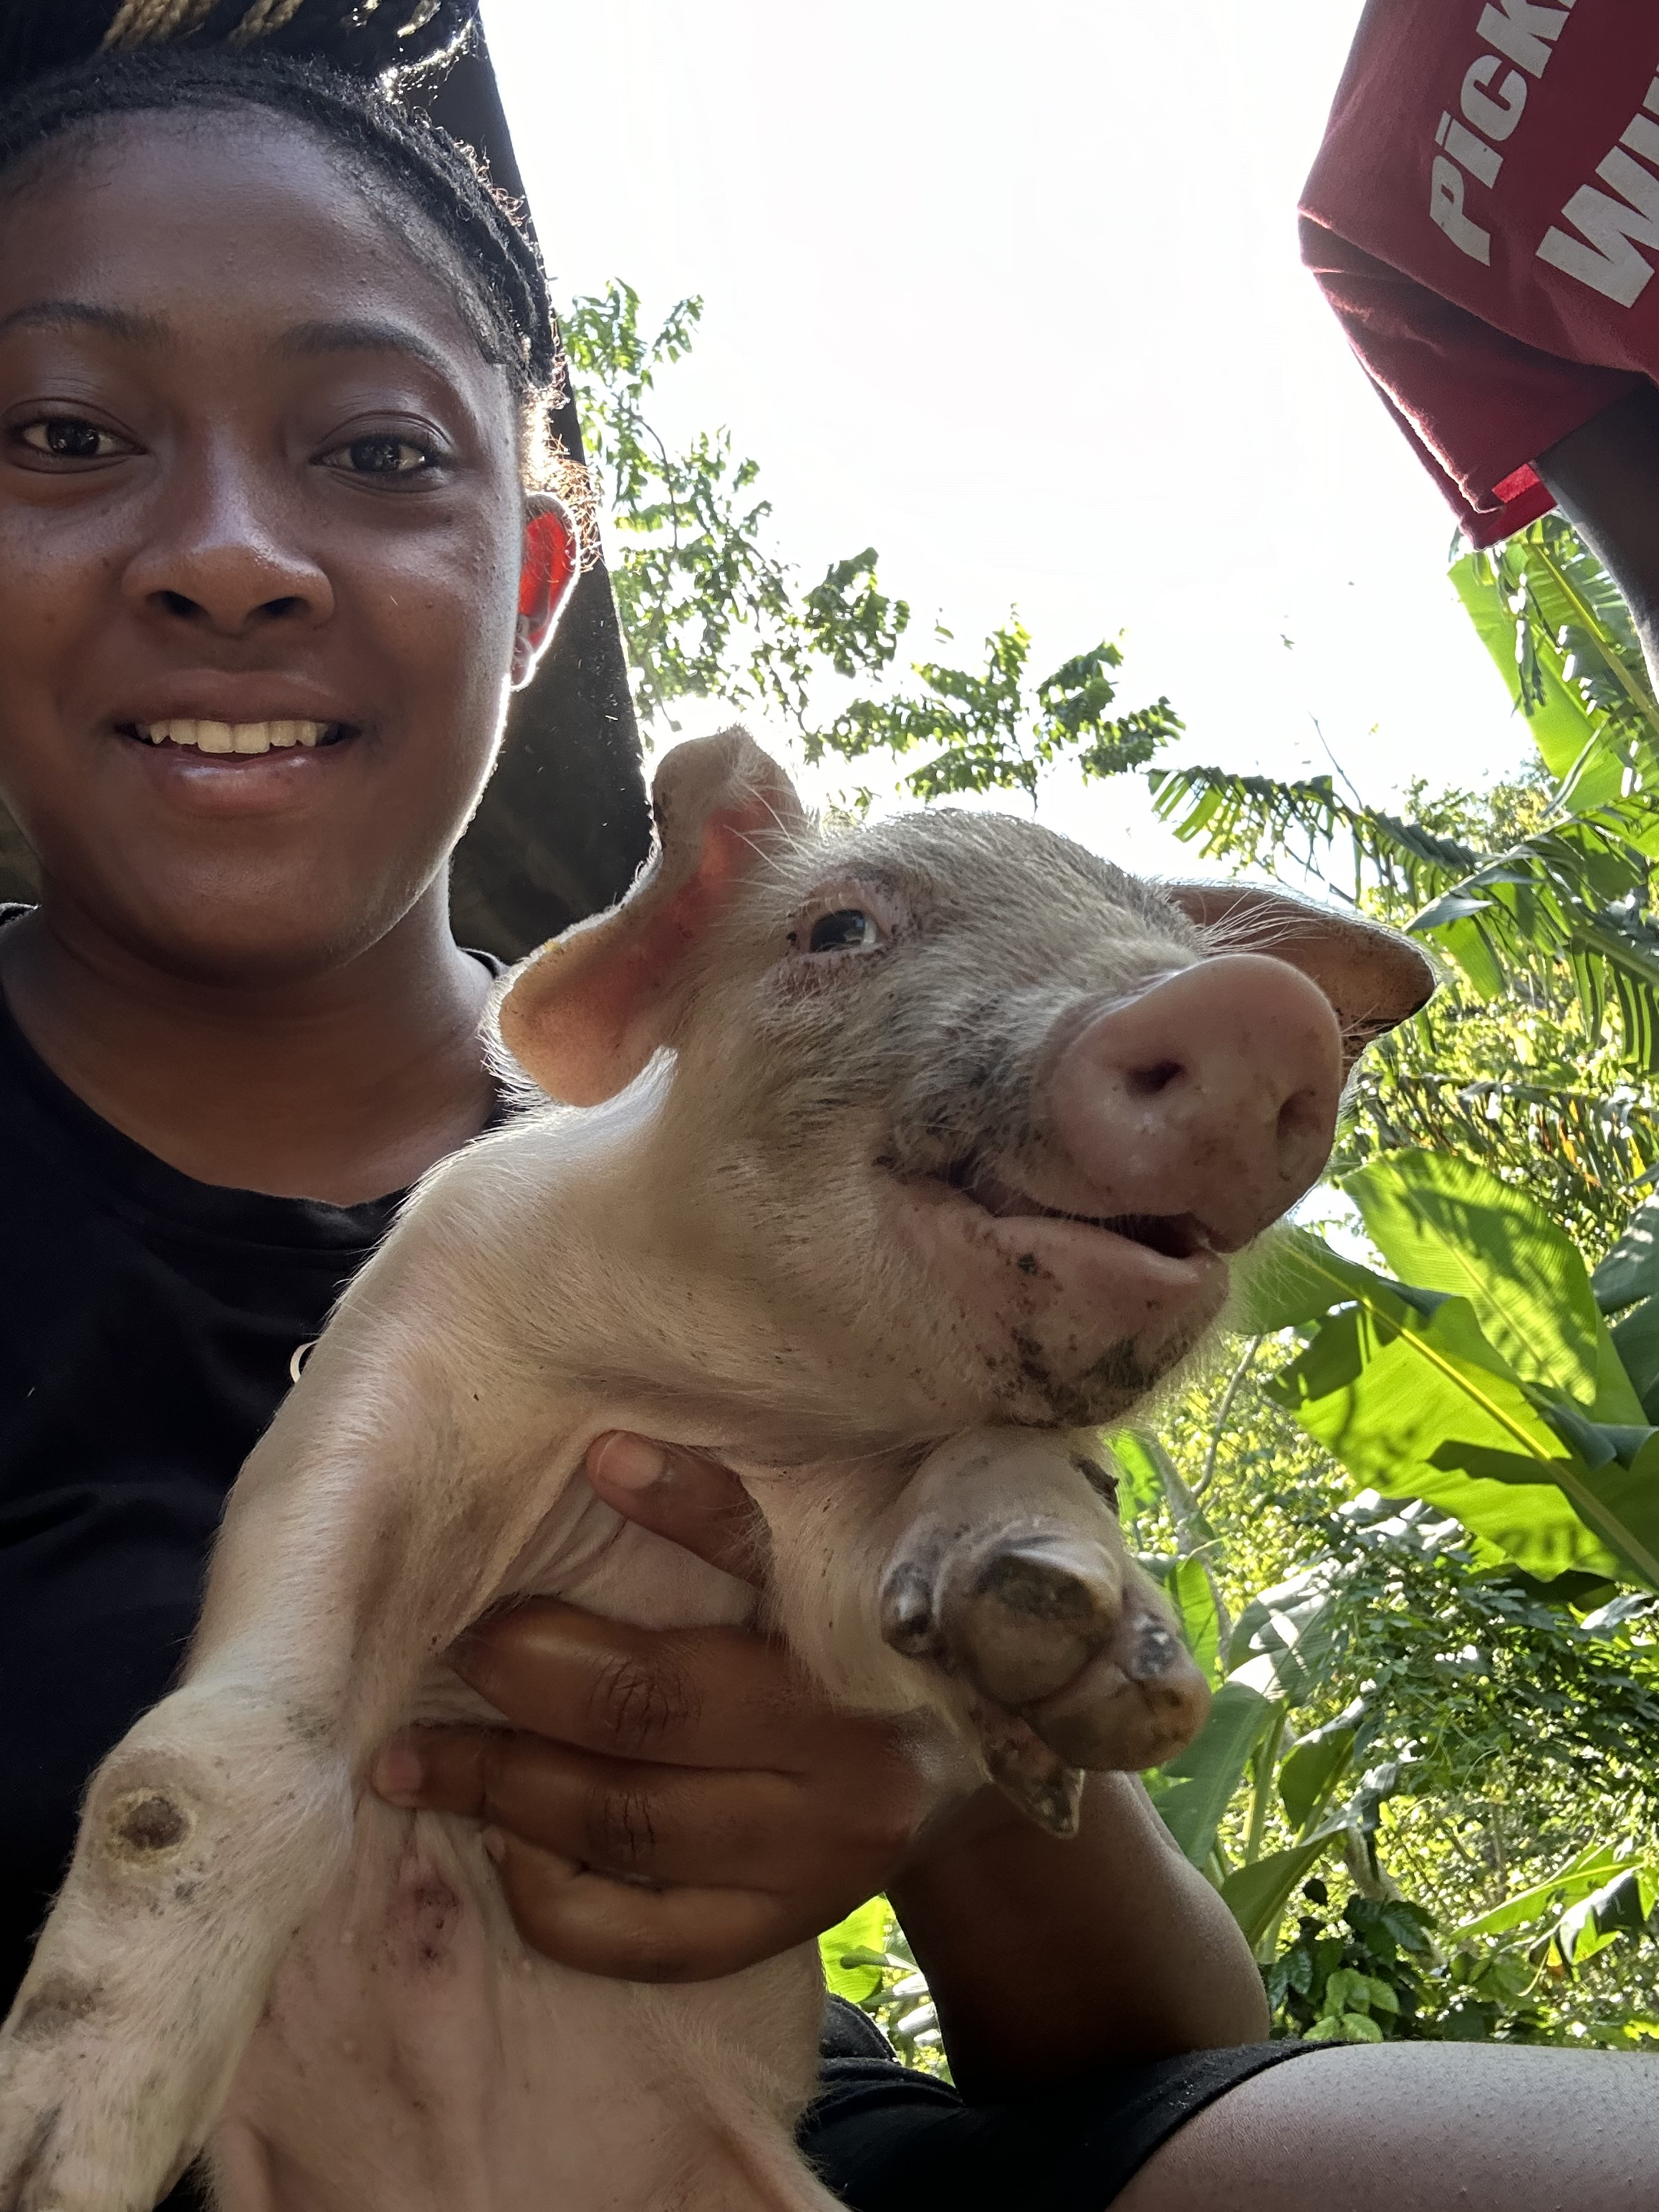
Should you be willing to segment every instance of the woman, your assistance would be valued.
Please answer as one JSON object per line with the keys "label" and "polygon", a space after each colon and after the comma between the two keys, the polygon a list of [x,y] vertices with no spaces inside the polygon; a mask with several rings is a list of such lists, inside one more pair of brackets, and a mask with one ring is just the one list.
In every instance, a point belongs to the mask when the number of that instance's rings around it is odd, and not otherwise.
{"label": "woman", "polygon": [[[68,1850],[81,1781],[177,1663],[222,1497],[337,1292],[385,1227],[398,1191],[498,1110],[478,1029],[490,975],[448,932],[446,864],[492,766],[508,684],[525,680],[549,636],[576,558],[563,510],[525,485],[554,344],[536,258],[464,161],[348,80],[262,61],[258,32],[301,43],[307,7],[127,0],[75,29],[84,50],[194,32],[197,42],[24,88],[0,112],[0,787],[40,865],[40,903],[0,927],[0,1164],[14,1256],[0,1354],[0,1586],[6,1936],[14,1983]],[[593,1972],[715,1975],[781,1948],[886,1885],[932,1979],[964,2102],[895,2069],[842,2021],[805,2142],[848,2202],[1097,2207],[1395,2205],[1651,2202],[1659,2178],[1652,2068],[1589,2054],[1267,2047],[1259,1979],[1219,1901],[1170,1846],[1137,1784],[1098,1777],[1079,1844],[1052,1844],[987,1796],[945,1804],[902,1736],[823,1711],[763,1640],[728,1631],[650,1637],[542,1605],[495,1626],[465,1664],[520,1733],[389,1746],[376,1779],[386,1795],[490,1820],[510,1899],[529,1941]],[[714,1558],[738,1557],[744,1501],[721,1471],[616,1437],[596,1447],[589,1477],[617,1510]],[[314,44],[367,73],[453,30],[446,10],[361,9]],[[712,1945],[703,1896],[737,1892]]]}

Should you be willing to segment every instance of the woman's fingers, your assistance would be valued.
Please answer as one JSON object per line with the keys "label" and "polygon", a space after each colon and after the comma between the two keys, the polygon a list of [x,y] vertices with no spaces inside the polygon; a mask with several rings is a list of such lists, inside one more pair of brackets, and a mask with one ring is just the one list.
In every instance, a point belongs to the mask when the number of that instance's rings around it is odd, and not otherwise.
{"label": "woman's fingers", "polygon": [[920,1795],[889,1783],[882,1811],[846,1832],[828,1829],[816,1796],[796,1778],[763,1771],[697,1770],[604,1759],[533,1736],[487,1729],[422,1730],[392,1746],[376,1772],[377,1787],[398,1803],[465,1814],[560,1857],[612,1877],[661,1884],[796,1893],[809,1899],[857,1888],[853,1904],[879,1886],[921,1814]]}
{"label": "woman's fingers", "polygon": [[591,1488],[617,1511],[740,1579],[757,1586],[765,1580],[769,1550],[764,1520],[736,1476],[718,1463],[690,1453],[666,1448],[629,1431],[611,1431],[597,1437],[587,1451],[585,1469]]}
{"label": "woman's fingers", "polygon": [[[487,1838],[498,1862],[509,1909],[520,1933],[534,1949],[566,1966],[588,1973],[639,1981],[692,1981],[720,1978],[759,1962],[811,1936],[817,1923],[801,1923],[797,1899],[741,1888],[685,1887],[663,1889],[612,1881],[501,1831]],[[831,1917],[831,1923],[862,1899],[854,1897]]]}
{"label": "woman's fingers", "polygon": [[[581,1970],[632,1978],[700,1978],[733,1972],[832,1924],[900,1871],[933,1811],[963,1790],[962,1778],[933,1755],[928,1731],[837,1712],[778,1644],[746,1628],[647,1630],[599,1618],[552,1600],[531,1600],[483,1625],[452,1651],[451,1662],[511,1726],[419,1729],[389,1745],[374,1768],[374,1787],[393,1803],[465,1815],[485,1824],[515,1920],[531,1945]],[[691,1462],[704,1516],[724,1472]]]}
{"label": "woman's fingers", "polygon": [[823,1709],[781,1647],[742,1628],[649,1630],[608,1620],[550,1600],[532,1600],[501,1615],[465,1638],[449,1655],[455,1669],[514,1725],[606,1756],[697,1766],[796,1767],[804,1753],[802,1727]]}

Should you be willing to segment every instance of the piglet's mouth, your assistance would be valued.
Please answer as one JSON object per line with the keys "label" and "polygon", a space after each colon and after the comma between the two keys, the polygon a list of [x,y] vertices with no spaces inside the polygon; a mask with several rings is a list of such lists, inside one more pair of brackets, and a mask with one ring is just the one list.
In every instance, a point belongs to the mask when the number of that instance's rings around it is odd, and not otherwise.
{"label": "piglet's mouth", "polygon": [[1047,1205],[997,1177],[971,1159],[951,1168],[942,1179],[994,1218],[1048,1218],[1105,1232],[1171,1259],[1188,1260],[1202,1254],[1215,1254],[1218,1249],[1203,1224],[1194,1213],[1097,1216]]}

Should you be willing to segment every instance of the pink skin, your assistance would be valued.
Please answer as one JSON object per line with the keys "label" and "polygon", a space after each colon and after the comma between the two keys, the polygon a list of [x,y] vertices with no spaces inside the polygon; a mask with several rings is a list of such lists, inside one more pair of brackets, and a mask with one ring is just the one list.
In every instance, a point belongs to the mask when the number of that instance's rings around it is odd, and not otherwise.
{"label": "pink skin", "polygon": [[1054,1129],[1064,1158],[1055,1193],[1037,1194],[1060,1208],[1109,1216],[1129,1212],[1166,1218],[1170,1236],[1225,1252],[1240,1250],[1313,1185],[1328,1158],[1342,1084],[1341,1041],[1334,1013],[1320,988],[1287,963],[1259,954],[1218,955],[1168,977],[1095,1018],[1064,1049],[1050,1079]]}

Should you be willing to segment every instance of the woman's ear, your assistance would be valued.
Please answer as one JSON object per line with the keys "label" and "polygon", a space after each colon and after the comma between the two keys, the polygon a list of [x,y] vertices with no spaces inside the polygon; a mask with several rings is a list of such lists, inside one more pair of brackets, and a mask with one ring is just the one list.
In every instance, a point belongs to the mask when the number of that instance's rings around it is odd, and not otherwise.
{"label": "woman's ear", "polygon": [[652,786],[658,848],[621,904],[568,931],[528,958],[515,974],[499,1008],[500,1036],[514,1059],[550,1096],[575,1105],[594,1104],[623,1089],[672,1036],[690,992],[701,945],[747,876],[764,862],[769,847],[803,834],[807,818],[787,774],[740,729],[677,745],[662,758]]}
{"label": "woman's ear", "polygon": [[1161,884],[1162,894],[1207,933],[1213,951],[1249,951],[1270,954],[1300,969],[1327,994],[1341,1027],[1346,1068],[1352,1068],[1364,1046],[1419,1011],[1437,988],[1437,974],[1426,952],[1401,933],[1362,918],[1322,908],[1279,890],[1238,884]]}
{"label": "woman's ear", "polygon": [[517,620],[511,674],[514,688],[522,688],[532,678],[580,571],[580,544],[575,524],[568,508],[552,494],[537,493],[527,495]]}

